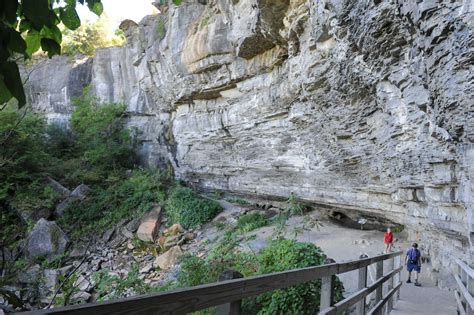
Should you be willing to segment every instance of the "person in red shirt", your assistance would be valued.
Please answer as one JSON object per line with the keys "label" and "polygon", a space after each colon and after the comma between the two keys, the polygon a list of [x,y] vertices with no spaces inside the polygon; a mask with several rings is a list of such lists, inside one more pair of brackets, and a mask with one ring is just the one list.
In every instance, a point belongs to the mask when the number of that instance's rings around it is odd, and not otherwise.
{"label": "person in red shirt", "polygon": [[385,249],[385,253],[390,253],[392,248],[393,242],[393,233],[392,233],[390,228],[387,228],[387,230],[384,234],[384,241]]}

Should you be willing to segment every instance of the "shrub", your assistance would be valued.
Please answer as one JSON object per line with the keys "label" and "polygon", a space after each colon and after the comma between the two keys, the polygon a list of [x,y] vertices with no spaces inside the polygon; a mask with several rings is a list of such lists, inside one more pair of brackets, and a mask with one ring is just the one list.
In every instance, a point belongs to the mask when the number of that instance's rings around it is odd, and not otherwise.
{"label": "shrub", "polygon": [[44,135],[44,121],[38,116],[9,109],[0,110],[0,201],[5,200],[14,194],[17,187],[31,183],[33,180],[41,178],[40,174],[49,163],[49,156],[44,149],[43,145]]}
{"label": "shrub", "polygon": [[24,186],[19,187],[11,201],[14,208],[19,209],[33,216],[41,211],[49,212],[53,210],[60,196],[49,186],[43,182],[33,181],[30,185]]}
{"label": "shrub", "polygon": [[173,189],[166,204],[166,212],[172,223],[179,223],[186,228],[195,228],[200,225],[208,222],[216,216],[222,209],[220,205],[215,201],[201,198],[195,192],[189,188],[178,186]]}
{"label": "shrub", "polygon": [[77,144],[82,153],[81,156],[82,160],[91,166],[99,170],[109,171],[113,170],[131,168],[135,165],[135,143],[128,129],[124,128],[125,105],[119,104],[103,104],[96,98],[89,95],[87,89],[80,98],[74,100],[75,110],[71,117],[71,126],[77,137]]}
{"label": "shrub", "polygon": [[[195,256],[183,256],[180,261],[182,269],[178,276],[176,287],[193,286],[217,281],[220,273],[226,270],[235,270],[247,276],[277,272],[320,265],[324,263],[326,257],[319,247],[310,243],[303,243],[292,240],[279,240],[273,242],[266,248],[258,256],[250,253],[240,253],[217,247],[213,248],[214,255],[210,255],[205,259],[201,259]],[[256,297],[244,299],[243,304],[243,313],[248,314],[314,314],[319,308],[320,291],[321,281],[317,280],[283,289],[275,290]],[[334,290],[335,301],[342,300],[343,285],[336,277],[336,284]],[[223,243],[229,241],[230,233],[222,239]]]}
{"label": "shrub", "polygon": [[77,236],[94,231],[102,231],[123,219],[129,219],[139,217],[145,212],[150,210],[154,203],[162,203],[165,198],[165,186],[166,178],[160,173],[156,171],[135,170],[132,174],[130,178],[116,182],[106,189],[101,188],[97,188],[87,200],[83,201],[78,201],[68,208],[64,217],[59,220],[59,223],[64,226],[75,226],[78,221],[81,225],[74,230],[74,234]]}
{"label": "shrub", "polygon": [[268,222],[264,215],[260,213],[249,213],[251,214],[246,214],[240,217],[237,223],[237,229],[243,232],[248,232],[267,225],[269,223]]}
{"label": "shrub", "polygon": [[[259,314],[312,314],[319,309],[321,280],[317,280],[263,294],[256,298],[254,302],[249,304],[259,306]],[[320,265],[323,264],[326,257],[319,247],[311,243],[304,243],[291,240],[278,240],[270,244],[270,246],[264,249],[258,259],[261,268],[259,272],[263,274]],[[336,277],[335,293],[335,300],[338,301],[342,299],[343,285]]]}

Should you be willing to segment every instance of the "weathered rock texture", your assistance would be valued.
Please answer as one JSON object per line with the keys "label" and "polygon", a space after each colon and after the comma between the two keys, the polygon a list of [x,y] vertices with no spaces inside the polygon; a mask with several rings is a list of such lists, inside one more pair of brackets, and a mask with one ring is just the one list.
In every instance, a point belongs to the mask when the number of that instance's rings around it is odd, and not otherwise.
{"label": "weathered rock texture", "polygon": [[64,253],[69,242],[69,241],[66,235],[58,226],[54,221],[48,221],[42,218],[35,225],[28,238],[26,250],[29,257],[33,259],[40,257],[46,258],[51,260]]}
{"label": "weathered rock texture", "polygon": [[177,7],[172,5],[160,15],[146,17],[138,27],[127,22],[128,45],[99,50],[94,58],[79,64],[69,63],[67,57],[55,58],[30,76],[28,91],[33,105],[51,118],[70,113],[70,98],[78,93],[79,87],[90,84],[92,93],[104,100],[126,102],[130,115],[130,124],[142,131],[142,159],[145,164],[164,166],[171,163],[177,176],[205,189],[220,189],[239,193],[286,197],[292,192],[306,201],[357,216],[381,218],[404,224],[428,246],[435,266],[449,263],[451,256],[468,258],[472,242],[469,238],[473,223],[474,193],[473,18],[474,5],[472,1],[448,1],[266,0],[189,0]]}

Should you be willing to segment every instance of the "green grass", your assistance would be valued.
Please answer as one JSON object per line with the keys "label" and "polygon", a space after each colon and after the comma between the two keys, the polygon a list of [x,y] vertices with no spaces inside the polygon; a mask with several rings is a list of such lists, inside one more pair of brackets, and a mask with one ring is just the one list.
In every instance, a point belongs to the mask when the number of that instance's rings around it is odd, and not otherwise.
{"label": "green grass", "polygon": [[249,214],[246,214],[240,217],[237,223],[237,229],[240,231],[244,232],[248,232],[259,228],[268,225],[268,221],[264,216],[263,214],[259,213],[253,213]]}
{"label": "green grass", "polygon": [[222,211],[222,207],[215,201],[203,198],[196,194],[192,189],[177,185],[172,191],[166,203],[166,213],[170,219],[171,223],[179,223],[186,229],[197,227],[212,220],[216,215]]}

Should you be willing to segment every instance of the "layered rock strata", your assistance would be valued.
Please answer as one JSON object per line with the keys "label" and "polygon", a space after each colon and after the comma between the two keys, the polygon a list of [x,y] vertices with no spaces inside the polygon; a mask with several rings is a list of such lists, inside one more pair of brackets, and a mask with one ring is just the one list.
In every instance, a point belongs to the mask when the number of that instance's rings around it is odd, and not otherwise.
{"label": "layered rock strata", "polygon": [[128,105],[129,125],[140,130],[142,142],[140,156],[145,165],[173,168],[176,175],[202,189],[284,198],[293,193],[305,201],[352,216],[405,224],[413,237],[424,244],[436,268],[449,265],[452,256],[468,259],[474,241],[469,236],[474,230],[474,88],[473,83],[474,5],[472,1],[448,1],[264,0],[189,0],[178,6],[161,7],[163,14],[145,17],[139,25],[123,23],[129,41],[125,46],[98,50],[94,58],[72,62],[66,57],[54,58],[44,63],[40,69],[31,69],[27,90],[32,105],[51,119],[65,120],[71,112],[71,98],[79,93],[82,87],[90,85],[91,92],[106,102],[123,102]]}

